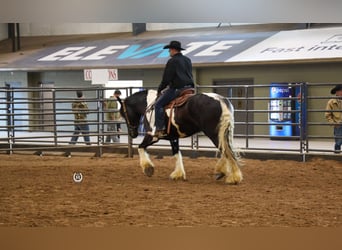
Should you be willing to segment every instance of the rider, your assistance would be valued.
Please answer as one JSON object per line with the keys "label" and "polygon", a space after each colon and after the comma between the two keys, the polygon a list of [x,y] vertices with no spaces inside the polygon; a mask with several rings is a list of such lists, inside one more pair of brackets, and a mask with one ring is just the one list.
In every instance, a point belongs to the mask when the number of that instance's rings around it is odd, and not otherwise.
{"label": "rider", "polygon": [[192,71],[192,63],[190,59],[182,54],[180,50],[185,50],[181,47],[181,43],[178,41],[172,41],[167,45],[162,48],[165,49],[169,49],[170,58],[167,63],[165,67],[162,80],[158,88],[158,98],[155,104],[155,130],[154,137],[162,137],[166,135],[164,107],[166,105],[176,98],[183,89],[188,88],[193,88],[194,86]]}

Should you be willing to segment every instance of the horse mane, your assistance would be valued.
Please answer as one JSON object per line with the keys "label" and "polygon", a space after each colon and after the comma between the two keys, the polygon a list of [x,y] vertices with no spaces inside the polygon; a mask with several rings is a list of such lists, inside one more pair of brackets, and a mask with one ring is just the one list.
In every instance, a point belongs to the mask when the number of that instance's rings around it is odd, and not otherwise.
{"label": "horse mane", "polygon": [[129,96],[125,99],[125,102],[130,105],[136,105],[145,100],[146,100],[147,90],[141,90],[143,91],[136,92]]}
{"label": "horse mane", "polygon": [[133,93],[133,94],[127,97],[124,101],[126,108],[131,110],[134,113],[139,116],[144,115],[146,110],[147,104],[147,96],[149,91],[145,89],[141,91]]}

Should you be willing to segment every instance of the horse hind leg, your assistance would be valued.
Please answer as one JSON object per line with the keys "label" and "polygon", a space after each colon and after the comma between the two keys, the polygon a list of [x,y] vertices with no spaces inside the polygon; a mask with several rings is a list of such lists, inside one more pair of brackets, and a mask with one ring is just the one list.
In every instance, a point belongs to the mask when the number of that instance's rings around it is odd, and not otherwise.
{"label": "horse hind leg", "polygon": [[227,165],[228,163],[226,158],[224,158],[221,154],[221,157],[216,164],[215,168],[215,172],[214,172],[216,181],[217,180],[219,180],[228,175],[228,170]]}
{"label": "horse hind leg", "polygon": [[[227,157],[225,157],[224,153],[221,147],[220,152],[220,157],[215,166],[214,174],[216,180],[220,180],[221,179],[229,174],[227,165],[228,165]],[[218,135],[214,134],[208,134],[208,136],[212,141],[216,147],[220,148],[218,139],[219,141]]]}
{"label": "horse hind leg", "polygon": [[217,175],[217,178],[221,178],[224,176],[226,176],[225,182],[228,184],[237,184],[241,182],[243,178],[241,171],[239,167],[239,157],[233,150],[233,121],[228,114],[222,119],[220,124],[218,136],[219,144],[218,148],[220,149],[221,153],[221,158],[218,163],[216,167],[216,173],[222,173],[221,175]]}
{"label": "horse hind leg", "polygon": [[233,158],[230,158],[226,161],[228,162],[227,167],[229,174],[226,178],[225,181],[227,184],[237,184],[241,182],[243,178],[242,175],[240,168],[239,168],[237,160]]}
{"label": "horse hind leg", "polygon": [[231,184],[237,184],[241,182],[243,178],[242,173],[239,166],[241,161],[240,162],[240,157],[237,153],[233,151],[233,128],[231,125],[228,130],[228,144],[226,148],[226,153],[225,155],[227,156],[228,164],[227,166],[230,173],[231,174],[226,177],[226,183]]}
{"label": "horse hind leg", "polygon": [[223,153],[222,153],[220,158],[217,163],[215,167],[215,179],[218,180],[224,178],[222,177],[226,177],[225,179],[225,183],[230,184],[237,184],[241,182],[243,178],[238,163],[238,161],[232,156],[227,157],[227,155]]}
{"label": "horse hind leg", "polygon": [[225,146],[223,146],[222,151],[222,155],[226,160],[226,165],[227,173],[225,181],[228,184],[237,184],[241,182],[243,178],[239,165],[239,160],[240,162],[239,156],[232,150],[233,138],[232,131],[229,131],[228,140],[225,140]]}

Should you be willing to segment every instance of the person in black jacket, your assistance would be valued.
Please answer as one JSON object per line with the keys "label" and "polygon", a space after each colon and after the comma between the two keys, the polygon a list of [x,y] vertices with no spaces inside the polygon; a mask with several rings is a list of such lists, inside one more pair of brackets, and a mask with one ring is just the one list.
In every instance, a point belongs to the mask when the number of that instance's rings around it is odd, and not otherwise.
{"label": "person in black jacket", "polygon": [[165,67],[163,75],[162,80],[158,88],[158,98],[155,104],[155,130],[153,134],[156,137],[162,137],[166,135],[165,126],[165,121],[164,106],[166,105],[176,98],[183,89],[188,88],[193,88],[194,86],[192,71],[192,63],[190,59],[182,54],[181,51],[184,50],[181,46],[181,43],[178,41],[172,41],[162,49],[169,49],[170,58],[167,63]]}

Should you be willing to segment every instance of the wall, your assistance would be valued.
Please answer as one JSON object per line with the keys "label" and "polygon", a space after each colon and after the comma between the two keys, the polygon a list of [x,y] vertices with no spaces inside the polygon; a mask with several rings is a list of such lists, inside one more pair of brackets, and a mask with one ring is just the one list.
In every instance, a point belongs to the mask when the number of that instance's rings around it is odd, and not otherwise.
{"label": "wall", "polygon": [[160,83],[163,72],[163,69],[147,69],[145,70],[119,70],[118,74],[119,78],[119,80],[143,80],[143,82],[144,86],[149,87],[157,87]]}
{"label": "wall", "polygon": [[[84,81],[84,76],[82,70],[78,71],[50,71],[41,73],[41,81],[54,82],[56,87],[61,88],[94,88],[90,81]],[[159,84],[163,70],[164,69],[157,69],[141,70],[119,70],[118,74],[119,76],[119,80],[143,80],[144,86],[149,87],[157,87]],[[94,98],[94,102],[88,101],[89,109],[97,109],[96,96],[96,91],[84,91],[86,98]],[[71,100],[75,98],[75,90],[70,91],[56,92],[56,98],[62,98],[71,99]],[[57,104],[57,109],[70,109],[71,101],[63,103],[63,102]],[[59,115],[57,119],[72,119],[71,115]],[[88,119],[91,120],[96,120],[96,114],[89,114]],[[90,130],[94,131],[98,128],[94,125],[90,126]],[[74,129],[71,127],[64,127],[58,129],[69,130]],[[123,126],[124,131],[126,126]],[[1,71],[0,74],[1,77]]]}
{"label": "wall", "polygon": [[[19,86],[22,87],[27,87],[27,73],[25,72],[0,72],[0,99],[2,100],[0,103],[0,115],[2,119],[0,121],[0,126],[6,126],[7,124],[5,117],[6,117],[7,109],[7,104],[5,103],[6,97],[5,83],[7,83],[16,88]],[[15,98],[26,98],[28,97],[28,93],[26,92],[16,92],[15,94]],[[29,106],[26,104],[16,104],[15,108],[25,109]],[[24,121],[19,124],[16,125],[27,125],[27,122]],[[21,116],[17,116],[21,119],[25,119],[28,117]],[[1,132],[7,131],[3,127],[0,131]],[[14,86],[11,84],[15,82]],[[18,112],[23,113],[22,111],[18,111]]]}
{"label": "wall", "polygon": [[[256,66],[215,67],[211,68],[202,68],[197,70],[198,82],[205,85],[211,85],[214,80],[223,79],[241,79],[250,78],[254,79],[254,84],[264,85],[274,82],[298,82],[321,83],[332,84],[328,86],[313,87],[309,89],[308,96],[329,96],[333,84],[342,82],[342,76],[341,72],[342,63],[318,63],[316,64],[296,64],[278,65]],[[327,136],[331,136],[332,131],[325,126],[310,126],[309,133],[311,134]],[[325,109],[327,100],[325,99],[319,99],[317,100],[310,100],[308,102],[310,109]],[[308,122],[325,122],[324,115],[322,112],[313,112],[309,114]],[[254,91],[254,97],[269,97],[269,88],[256,88]],[[267,109],[268,101],[255,101],[254,109],[258,109],[263,110]],[[268,134],[268,126],[255,126],[255,134]],[[254,114],[254,122],[264,122],[268,119],[267,114]]]}
{"label": "wall", "polygon": [[[269,65],[241,66],[194,68],[195,83],[202,85],[211,85],[214,80],[229,79],[244,79],[248,78],[253,79],[255,85],[267,85],[273,82],[296,82],[325,83],[331,85],[313,87],[309,88],[309,96],[320,97],[330,97],[330,90],[334,84],[342,82],[342,74],[340,74],[342,63],[317,63],[313,64],[299,64],[277,65]],[[54,82],[56,87],[80,87],[84,88],[91,87],[91,83],[83,81],[83,71],[59,71],[55,72],[41,72],[41,81],[50,81]],[[145,87],[158,87],[163,73],[163,68],[157,69],[131,69],[119,70],[119,80],[143,80]],[[19,81],[23,82],[23,87],[27,86],[27,72],[0,72],[0,87],[3,87],[5,81]],[[318,125],[309,127],[309,133],[314,135],[331,136],[333,131],[326,126]],[[309,105],[310,109],[325,109],[327,99],[318,99],[314,100],[309,100]],[[308,118],[308,122],[325,122],[324,115],[322,112],[311,112]],[[263,88],[254,88],[254,97],[269,97],[269,87]],[[254,101],[254,109],[259,110],[267,110],[268,106],[268,100]],[[254,116],[254,122],[267,122],[268,118],[268,113],[256,113]],[[255,134],[268,135],[268,126],[255,126],[254,130]],[[75,97],[73,91],[64,93],[66,97],[71,98]],[[95,98],[94,92],[89,92],[86,97]],[[96,102],[89,105],[95,109]]]}
{"label": "wall", "polygon": [[[0,88],[5,87],[5,82],[20,82],[22,88],[31,87],[39,87],[38,82],[53,82],[57,88],[69,88],[69,91],[56,91],[56,99],[65,99],[65,102],[59,101],[56,105],[57,110],[65,110],[71,112],[71,103],[76,97],[76,88],[88,88],[93,87],[90,82],[83,81],[83,71],[61,71],[53,72],[49,71],[40,73],[38,72],[31,73],[25,72],[0,72]],[[97,109],[96,96],[96,91],[84,91],[86,98],[94,98],[94,102],[90,101],[88,103],[90,109]],[[71,124],[73,121],[73,114],[59,114],[56,120],[70,120]],[[23,91],[24,95],[20,98],[37,98],[38,92],[29,92]],[[73,131],[73,125],[68,126],[58,127],[59,130],[68,131]],[[0,106],[0,114],[4,115],[6,111],[6,107],[3,102]],[[0,89],[0,99],[5,100],[5,89]],[[95,114],[90,114],[88,118],[91,120],[96,120],[97,118]],[[7,121],[0,121],[0,126],[4,126]],[[90,130],[96,130],[96,126],[94,125],[90,126]],[[21,125],[28,125],[29,123],[26,121]],[[34,77],[30,77],[30,74],[34,74]],[[30,108],[34,108],[31,103]],[[28,79],[32,79],[33,83]],[[33,121],[30,124],[35,124]],[[25,106],[28,107],[27,103]]]}
{"label": "wall", "polygon": [[[63,35],[92,34],[109,33],[132,32],[132,23],[63,23],[59,24],[39,23],[20,23],[20,32],[21,36],[46,36]],[[214,27],[218,27],[219,23],[147,23],[145,28],[149,31],[169,30],[178,29],[189,29],[193,28]],[[0,41],[7,38],[7,24],[0,24]],[[225,26],[238,25],[246,25],[242,23],[221,23],[221,27]]]}
{"label": "wall", "polygon": [[[66,35],[89,34],[112,33],[128,32],[132,32],[132,23],[63,23],[59,24],[39,23],[20,23],[20,32],[21,36],[43,36]],[[214,27],[218,26],[218,23],[148,23],[146,29],[150,31],[157,30],[161,30],[184,29],[189,28],[210,27]],[[7,24],[0,24],[0,40],[7,38]]]}
{"label": "wall", "polygon": [[43,36],[66,35],[89,34],[106,33],[129,32],[132,30],[132,24],[128,23],[69,23],[57,24],[35,23],[20,23],[20,31],[22,36]]}
{"label": "wall", "polygon": [[[72,102],[76,97],[76,90],[79,88],[92,88],[91,82],[87,81],[84,81],[83,71],[56,71],[58,72],[51,71],[46,72],[42,72],[41,77],[41,81],[46,82],[54,82],[56,88],[65,88],[68,90],[62,91],[56,91],[56,99],[59,100],[65,99],[65,102],[61,101],[56,105],[56,109],[71,111]],[[95,99],[93,100],[87,100],[87,103],[90,110],[97,110],[96,91],[90,90],[85,90],[83,92],[85,99]],[[72,114],[62,114],[63,112],[56,117],[57,120],[70,120],[72,124],[74,118]],[[73,131],[73,126],[61,126],[57,129],[65,131]],[[97,120],[97,114],[93,113],[90,113],[87,118],[89,121],[93,120]],[[97,126],[95,125],[90,125],[90,131],[97,131]]]}
{"label": "wall", "polygon": [[[197,28],[212,27],[218,27],[219,25],[219,23],[147,23],[146,25],[146,29],[150,31],[164,30],[181,29]],[[220,24],[223,26],[228,25],[226,24]]]}
{"label": "wall", "polygon": [[8,82],[21,82],[23,87],[27,87],[27,72],[19,71],[12,72],[10,71],[2,71],[4,72],[0,72],[0,87],[5,87],[5,83]]}
{"label": "wall", "polygon": [[8,37],[8,31],[7,24],[3,23],[0,23],[0,41],[3,40],[7,39]]}
{"label": "wall", "polygon": [[[302,82],[331,84],[327,86],[310,87],[308,95],[317,97],[322,96],[330,97],[330,90],[335,83],[342,82],[342,76],[340,73],[342,63],[321,63],[317,64],[290,64],[286,65],[248,66],[211,67],[201,68],[194,68],[193,72],[196,83],[202,85],[212,85],[214,80],[227,79],[253,79],[254,84],[263,85],[268,85],[273,82]],[[143,80],[145,87],[158,87],[162,76],[163,69],[148,69],[144,70],[119,70],[119,80]],[[324,126],[310,126],[309,131],[310,134],[326,136],[331,136],[331,130]],[[327,99],[318,99],[316,100],[309,100],[308,104],[311,109],[325,109]],[[321,123],[326,121],[325,120],[322,112],[313,112],[309,114],[308,121]],[[254,88],[254,97],[269,97],[269,87]],[[268,110],[268,100],[261,100],[259,101],[254,101],[254,109],[259,110]],[[254,133],[262,135],[268,135],[269,131],[268,125],[255,126]],[[254,116],[254,122],[267,122],[268,118],[268,113],[256,113]],[[203,91],[212,91],[209,89],[203,89]]]}

